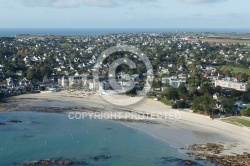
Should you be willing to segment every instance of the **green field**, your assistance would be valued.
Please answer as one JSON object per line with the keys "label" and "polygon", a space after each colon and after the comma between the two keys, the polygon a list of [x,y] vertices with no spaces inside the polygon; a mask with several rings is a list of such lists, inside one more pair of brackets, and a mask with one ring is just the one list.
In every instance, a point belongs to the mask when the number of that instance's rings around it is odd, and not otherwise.
{"label": "green field", "polygon": [[250,127],[250,120],[245,119],[241,118],[226,118],[228,119],[223,119],[222,121],[236,125],[241,126]]}
{"label": "green field", "polygon": [[242,49],[245,51],[250,51],[250,46],[246,46]]}
{"label": "green field", "polygon": [[250,39],[250,35],[248,34],[211,34],[207,36],[212,37],[223,38],[234,39]]}
{"label": "green field", "polygon": [[167,99],[161,99],[160,102],[164,103],[166,105],[172,105],[172,101]]}
{"label": "green field", "polygon": [[225,65],[220,68],[221,72],[222,70],[226,70],[230,71],[234,73],[245,73],[249,75],[250,77],[250,69],[241,67],[237,67],[227,66]]}

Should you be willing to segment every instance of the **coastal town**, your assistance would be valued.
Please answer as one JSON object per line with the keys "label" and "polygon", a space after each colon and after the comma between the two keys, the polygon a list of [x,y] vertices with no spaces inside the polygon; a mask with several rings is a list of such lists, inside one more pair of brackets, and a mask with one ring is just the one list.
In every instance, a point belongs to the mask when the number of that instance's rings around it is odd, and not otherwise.
{"label": "coastal town", "polygon": [[0,166],[71,166],[75,165],[96,166],[250,166],[250,18],[250,0],[231,0],[83,0],[2,0],[0,11],[0,160]]}
{"label": "coastal town", "polygon": [[[114,34],[90,36],[43,36],[19,35],[12,37],[4,37],[0,38],[0,54],[1,58],[0,67],[0,96],[4,97],[26,93],[33,93],[56,92],[62,90],[77,89],[97,93],[102,93],[102,91],[112,91],[113,89],[109,82],[110,77],[108,70],[111,64],[116,58],[125,57],[131,59],[137,63],[136,70],[130,70],[125,64],[117,68],[117,74],[115,78],[118,84],[125,89],[130,86],[131,81],[136,85],[133,91],[126,93],[132,96],[138,94],[143,88],[146,79],[151,79],[152,85],[148,95],[169,105],[175,108],[191,108],[194,112],[198,112],[210,115],[213,113],[222,116],[240,115],[242,110],[249,107],[250,97],[250,81],[249,77],[250,71],[250,41],[246,40],[231,40],[223,42],[214,37],[219,34],[199,33],[140,33],[138,34]],[[140,58],[133,54],[126,52],[120,52],[107,58],[101,67],[99,81],[93,77],[94,66],[101,53],[110,47],[118,45],[131,45],[136,47],[143,51],[148,57],[153,67],[152,71],[147,71]]]}

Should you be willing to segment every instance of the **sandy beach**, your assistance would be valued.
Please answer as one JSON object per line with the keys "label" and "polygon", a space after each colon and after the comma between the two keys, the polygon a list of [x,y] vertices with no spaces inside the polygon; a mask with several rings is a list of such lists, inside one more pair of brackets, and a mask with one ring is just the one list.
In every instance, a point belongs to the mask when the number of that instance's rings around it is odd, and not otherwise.
{"label": "sandy beach", "polygon": [[[177,118],[149,119],[132,120],[126,119],[121,119],[117,121],[123,124],[143,131],[151,136],[165,141],[182,152],[187,153],[189,145],[212,143],[224,145],[225,149],[221,153],[221,155],[234,155],[238,154],[241,155],[245,152],[250,154],[250,129],[223,122],[218,119],[213,120],[206,116],[196,114],[184,111],[174,110],[171,107],[167,106],[160,102],[147,98],[137,104],[125,107],[118,107],[107,102],[99,95],[94,94],[88,95],[84,95],[80,92],[75,91],[71,92],[63,91],[58,93],[51,93],[29,94],[17,96],[10,99],[4,110],[6,111],[19,110],[19,111],[26,110],[30,110],[30,108],[35,111],[56,112],[78,111],[80,112],[89,111],[89,110],[102,112],[103,111],[121,111],[125,112],[152,115],[152,113],[163,116],[172,113],[179,116]],[[115,98],[125,99],[130,97],[124,96],[115,96]]]}

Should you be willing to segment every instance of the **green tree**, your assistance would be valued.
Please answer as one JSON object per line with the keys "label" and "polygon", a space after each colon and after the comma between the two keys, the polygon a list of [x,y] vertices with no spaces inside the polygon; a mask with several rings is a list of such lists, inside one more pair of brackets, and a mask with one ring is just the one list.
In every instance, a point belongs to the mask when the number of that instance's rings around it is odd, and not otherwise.
{"label": "green tree", "polygon": [[215,92],[211,86],[207,84],[203,84],[205,85],[202,85],[200,90],[199,90],[202,95],[205,95],[207,93],[211,94],[212,96]]}
{"label": "green tree", "polygon": [[164,97],[165,97],[169,100],[178,100],[179,98],[179,94],[177,89],[175,88],[170,87],[166,89],[163,93]]}
{"label": "green tree", "polygon": [[179,95],[183,97],[187,95],[188,92],[186,87],[184,85],[180,85],[178,88],[178,91]]}
{"label": "green tree", "polygon": [[34,77],[34,73],[35,73],[33,69],[28,69],[27,74],[27,79],[32,80]]}
{"label": "green tree", "polygon": [[240,114],[243,116],[250,116],[250,108],[245,108],[247,109],[242,110]]}
{"label": "green tree", "polygon": [[44,66],[40,68],[41,75],[43,76],[48,75],[49,77],[52,73],[53,72],[51,68],[47,66]]}
{"label": "green tree", "polygon": [[246,102],[250,102],[250,88],[246,93],[245,91],[242,97],[243,101]]}
{"label": "green tree", "polygon": [[222,105],[223,103],[223,107],[224,111],[228,112],[232,112],[232,111],[234,108],[234,100],[229,98],[221,97],[219,100]]}
{"label": "green tree", "polygon": [[216,105],[216,103],[214,99],[213,99],[211,95],[207,94],[203,95],[205,96],[197,97],[195,98],[192,104],[192,107],[191,107],[195,112],[200,111],[207,114],[211,114],[214,109]]}
{"label": "green tree", "polygon": [[200,97],[196,97],[193,101],[191,108],[195,111],[194,112],[200,111],[204,110],[202,108],[202,98]]}
{"label": "green tree", "polygon": [[132,97],[133,96],[137,95],[137,91],[136,88],[133,88],[133,89],[127,92],[126,91],[126,95],[128,95]]}
{"label": "green tree", "polygon": [[161,88],[162,85],[161,80],[157,79],[153,81],[152,87],[155,88]]}
{"label": "green tree", "polygon": [[211,114],[216,105],[216,103],[214,99],[209,94],[205,94],[202,98],[202,107],[204,112]]}
{"label": "green tree", "polygon": [[188,108],[189,106],[185,100],[182,100],[178,101],[172,105],[172,108],[179,108],[183,109],[184,108]]}

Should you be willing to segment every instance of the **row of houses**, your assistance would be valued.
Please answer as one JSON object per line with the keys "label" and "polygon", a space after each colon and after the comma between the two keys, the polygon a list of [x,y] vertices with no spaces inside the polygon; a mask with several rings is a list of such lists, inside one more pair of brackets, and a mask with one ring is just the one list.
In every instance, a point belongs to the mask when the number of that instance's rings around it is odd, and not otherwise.
{"label": "row of houses", "polygon": [[[76,75],[74,76],[64,76],[60,79],[58,79],[58,82],[59,86],[65,87],[69,87],[78,86],[82,88],[83,88],[96,91],[101,90],[108,90],[112,89],[121,90],[126,90],[126,88],[131,86],[135,84],[139,78],[139,76],[137,75],[133,75],[131,76],[127,75],[123,75],[116,77],[102,77],[97,80],[92,77],[93,76],[81,75]],[[112,79],[115,80],[117,79],[117,82],[112,83],[112,87],[110,84],[110,83]]]}
{"label": "row of houses", "polygon": [[[75,86],[82,87],[80,88],[85,89],[102,92],[105,91],[110,91],[114,90],[117,92],[123,93],[135,88],[142,93],[146,93],[153,89],[151,89],[151,85],[153,82],[155,77],[153,74],[153,70],[152,72],[151,70],[147,72],[147,76],[140,76],[144,78],[142,78],[137,74],[130,75],[123,72],[117,73],[117,75],[113,76],[114,75],[110,75],[107,77],[99,77],[99,79],[98,80],[89,75],[80,75],[77,73],[73,76],[64,76],[60,79],[58,81],[59,86],[65,87],[68,88]],[[139,82],[145,79],[146,81],[144,87],[141,87]]]}
{"label": "row of houses", "polygon": [[78,85],[84,88],[92,90],[99,90],[99,86],[97,81],[96,81],[92,78],[88,78],[88,76],[64,76],[60,79],[58,79],[58,85],[64,87],[71,87],[75,85],[77,86]]}
{"label": "row of houses", "polygon": [[215,87],[219,86],[223,88],[227,88],[234,89],[240,91],[246,92],[250,87],[250,85],[248,83],[238,82],[237,79],[229,78],[223,78],[225,79],[216,80],[214,81]]}

